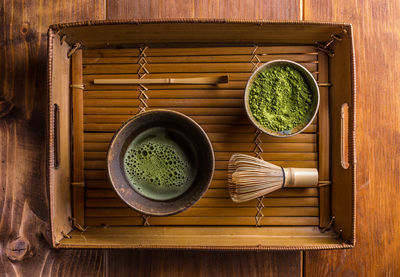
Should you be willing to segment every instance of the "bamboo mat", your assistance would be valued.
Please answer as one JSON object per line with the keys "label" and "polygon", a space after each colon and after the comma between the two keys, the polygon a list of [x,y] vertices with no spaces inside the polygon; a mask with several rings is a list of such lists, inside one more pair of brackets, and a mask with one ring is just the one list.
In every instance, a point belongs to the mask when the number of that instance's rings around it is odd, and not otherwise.
{"label": "bamboo mat", "polygon": [[[231,155],[236,152],[251,154],[259,153],[264,159],[284,167],[318,167],[318,142],[324,134],[318,135],[318,123],[316,119],[304,133],[285,139],[277,138],[262,134],[257,139],[256,130],[246,117],[243,104],[244,85],[251,74],[261,63],[276,59],[289,59],[300,63],[311,71],[318,81],[319,70],[318,53],[315,46],[277,46],[251,47],[166,48],[110,49],[83,50],[84,114],[84,168],[85,190],[85,226],[104,225],[116,225],[123,226],[142,225],[147,221],[151,225],[208,225],[253,226],[257,224],[262,226],[281,225],[291,226],[298,225],[319,225],[319,189],[315,188],[283,189],[270,194],[262,200],[255,200],[239,204],[234,203],[230,200],[227,189],[227,163]],[[107,179],[105,158],[108,145],[114,133],[122,123],[142,109],[149,110],[153,108],[165,108],[181,112],[191,117],[203,127],[212,142],[215,153],[216,164],[214,177],[209,190],[196,205],[184,212],[173,216],[144,218],[139,214],[125,205],[116,195]],[[216,85],[181,85],[177,84],[163,85],[94,85],[92,80],[104,78],[173,78],[215,76],[229,75],[229,83]]]}

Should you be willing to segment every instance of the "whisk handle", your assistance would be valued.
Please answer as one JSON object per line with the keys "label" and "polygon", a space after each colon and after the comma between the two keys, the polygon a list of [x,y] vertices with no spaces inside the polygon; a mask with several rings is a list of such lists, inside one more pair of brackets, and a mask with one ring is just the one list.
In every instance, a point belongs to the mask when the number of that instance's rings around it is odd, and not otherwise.
{"label": "whisk handle", "polygon": [[285,176],[284,181],[283,187],[306,187],[317,186],[318,184],[318,170],[314,168],[283,168]]}

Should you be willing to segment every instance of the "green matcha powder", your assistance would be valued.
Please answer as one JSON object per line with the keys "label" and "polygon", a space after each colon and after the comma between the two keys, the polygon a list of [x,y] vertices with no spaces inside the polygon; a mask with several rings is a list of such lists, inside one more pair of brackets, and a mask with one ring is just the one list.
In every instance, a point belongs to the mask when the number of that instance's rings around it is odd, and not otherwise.
{"label": "green matcha powder", "polygon": [[306,81],[299,71],[289,66],[278,65],[269,68],[262,72],[260,72],[253,82],[249,94],[249,104],[251,112],[256,120],[263,126],[272,130],[279,131],[283,131],[290,130],[309,119],[309,114],[312,102],[312,94]]}

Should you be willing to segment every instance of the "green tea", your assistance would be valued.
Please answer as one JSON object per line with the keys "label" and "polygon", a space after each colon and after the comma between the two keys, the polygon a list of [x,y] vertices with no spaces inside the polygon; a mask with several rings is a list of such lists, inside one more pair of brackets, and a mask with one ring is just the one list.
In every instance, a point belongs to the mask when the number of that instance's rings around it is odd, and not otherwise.
{"label": "green tea", "polygon": [[290,66],[277,65],[260,72],[251,85],[249,96],[249,104],[251,112],[256,120],[263,126],[276,131],[287,131],[308,120],[312,104],[312,94],[309,86],[306,80],[299,71]]}
{"label": "green tea", "polygon": [[164,128],[157,127],[149,129],[143,132],[134,139],[128,147],[124,157],[124,168],[126,176],[133,188],[142,195],[148,198],[156,200],[167,200],[175,198],[184,193],[193,183],[196,173],[196,169],[190,156],[190,151],[182,147],[186,143],[179,139],[179,135],[173,133]]}

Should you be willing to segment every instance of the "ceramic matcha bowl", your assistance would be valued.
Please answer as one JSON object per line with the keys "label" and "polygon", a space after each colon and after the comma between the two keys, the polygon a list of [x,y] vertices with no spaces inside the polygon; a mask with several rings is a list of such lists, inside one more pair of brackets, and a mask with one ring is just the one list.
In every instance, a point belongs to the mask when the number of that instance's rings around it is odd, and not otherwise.
{"label": "ceramic matcha bowl", "polygon": [[[310,71],[298,63],[287,60],[275,60],[266,63],[259,67],[250,77],[247,83],[245,91],[244,102],[246,113],[253,124],[263,132],[276,137],[289,137],[300,133],[306,129],[313,121],[318,111],[320,99],[320,92],[316,81]],[[255,111],[261,114],[266,110],[270,109],[275,103],[290,101],[287,99],[283,99],[288,93],[285,92],[297,87],[296,81],[293,81],[293,77],[299,77],[303,84],[303,89],[306,85],[308,88],[308,101],[302,101],[307,108],[301,116],[302,120],[293,126],[280,130],[273,129],[264,125],[271,118],[271,122],[275,116],[270,113],[265,113],[264,124],[260,121],[260,118],[255,115]],[[268,96],[271,100],[263,102],[268,104],[263,106],[255,101],[251,91],[253,84],[258,77],[264,72],[279,68],[284,68],[288,67],[292,74],[285,79],[282,74],[273,75],[274,79],[271,76],[271,81],[261,85],[258,85],[259,89],[259,94],[257,99],[264,98],[263,90],[269,90],[268,86],[273,87]],[[294,111],[302,109],[300,105],[294,110],[293,106],[297,104],[292,104],[292,107],[283,117],[289,117],[294,116]],[[275,87],[283,88],[285,84],[288,89],[281,89],[282,94],[277,97],[272,92],[276,91]],[[291,97],[291,104],[297,101]],[[278,110],[282,105],[276,104]]]}
{"label": "ceramic matcha bowl", "polygon": [[153,110],[136,115],[121,126],[114,136],[110,143],[107,155],[107,167],[109,179],[115,191],[125,203],[140,213],[153,216],[163,216],[175,214],[183,211],[193,205],[201,198],[208,188],[214,172],[214,155],[211,143],[203,129],[192,119],[180,113],[168,110]]}

